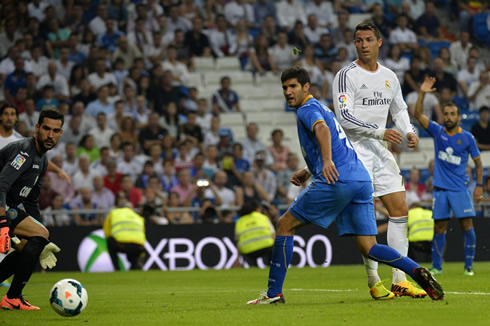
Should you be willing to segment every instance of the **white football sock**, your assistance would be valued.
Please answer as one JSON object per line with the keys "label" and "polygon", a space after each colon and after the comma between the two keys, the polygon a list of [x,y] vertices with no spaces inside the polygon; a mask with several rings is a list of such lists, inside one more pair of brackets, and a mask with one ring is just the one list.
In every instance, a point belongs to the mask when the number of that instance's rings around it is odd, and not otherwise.
{"label": "white football sock", "polygon": [[[409,243],[408,240],[408,216],[401,216],[403,217],[394,218],[390,217],[388,222],[387,241],[389,246],[397,251],[404,256],[407,256]],[[398,283],[406,280],[406,276],[404,272],[399,269],[393,268],[393,283]]]}
{"label": "white football sock", "polygon": [[380,281],[380,279],[377,271],[378,267],[378,262],[362,256],[367,275],[368,279],[368,284],[369,288],[373,287],[374,285]]}

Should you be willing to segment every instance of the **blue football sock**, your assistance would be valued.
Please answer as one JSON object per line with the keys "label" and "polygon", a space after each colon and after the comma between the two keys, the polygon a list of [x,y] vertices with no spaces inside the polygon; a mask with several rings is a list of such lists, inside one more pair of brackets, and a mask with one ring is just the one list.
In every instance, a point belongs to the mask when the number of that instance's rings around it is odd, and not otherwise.
{"label": "blue football sock", "polygon": [[291,261],[293,254],[293,246],[294,248],[293,236],[276,236],[275,241],[273,248],[268,283],[268,291],[267,293],[268,297],[274,297],[278,294],[282,293],[282,289],[288,267]]}
{"label": "blue football sock", "polygon": [[474,258],[475,257],[476,241],[476,236],[473,228],[468,231],[464,231],[464,240],[465,248],[464,246],[465,258],[465,268],[467,268],[472,267]]}
{"label": "blue football sock", "polygon": [[418,264],[411,259],[407,257],[403,256],[398,252],[392,248],[385,245],[375,244],[369,252],[369,258],[374,260],[388,265],[399,269],[410,275],[414,279],[414,269],[420,267]]}
{"label": "blue football sock", "polygon": [[442,257],[444,249],[446,239],[446,235],[447,234],[444,233],[440,234],[434,234],[433,240],[432,243],[432,264],[433,268],[440,270],[442,270]]}

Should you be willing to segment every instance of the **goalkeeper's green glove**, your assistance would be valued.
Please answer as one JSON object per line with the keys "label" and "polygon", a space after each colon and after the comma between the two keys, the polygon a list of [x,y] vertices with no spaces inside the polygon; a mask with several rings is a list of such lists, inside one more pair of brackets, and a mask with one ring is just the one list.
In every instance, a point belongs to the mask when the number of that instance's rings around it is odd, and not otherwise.
{"label": "goalkeeper's green glove", "polygon": [[51,269],[56,266],[57,259],[54,253],[59,253],[61,250],[57,245],[51,242],[44,247],[44,248],[39,257],[40,263],[43,269],[47,268]]}

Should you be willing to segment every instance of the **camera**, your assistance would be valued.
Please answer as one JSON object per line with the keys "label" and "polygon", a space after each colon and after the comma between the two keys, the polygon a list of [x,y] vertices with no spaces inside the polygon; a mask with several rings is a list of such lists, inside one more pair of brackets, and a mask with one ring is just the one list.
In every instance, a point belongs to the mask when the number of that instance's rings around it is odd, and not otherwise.
{"label": "camera", "polygon": [[197,186],[200,187],[208,187],[209,185],[209,181],[205,179],[201,179],[197,180]]}

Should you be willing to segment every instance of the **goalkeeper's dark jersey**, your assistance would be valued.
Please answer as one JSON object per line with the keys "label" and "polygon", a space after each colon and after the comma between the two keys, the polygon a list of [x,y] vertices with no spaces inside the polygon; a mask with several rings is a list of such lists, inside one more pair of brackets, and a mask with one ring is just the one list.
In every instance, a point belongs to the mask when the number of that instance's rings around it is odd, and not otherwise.
{"label": "goalkeeper's dark jersey", "polygon": [[5,207],[7,206],[15,208],[21,203],[29,215],[39,220],[40,216],[40,212],[38,203],[41,180],[46,171],[48,163],[46,155],[39,155],[36,149],[34,137],[30,137],[9,144],[0,150],[0,165],[1,169],[0,176],[0,207]]}

